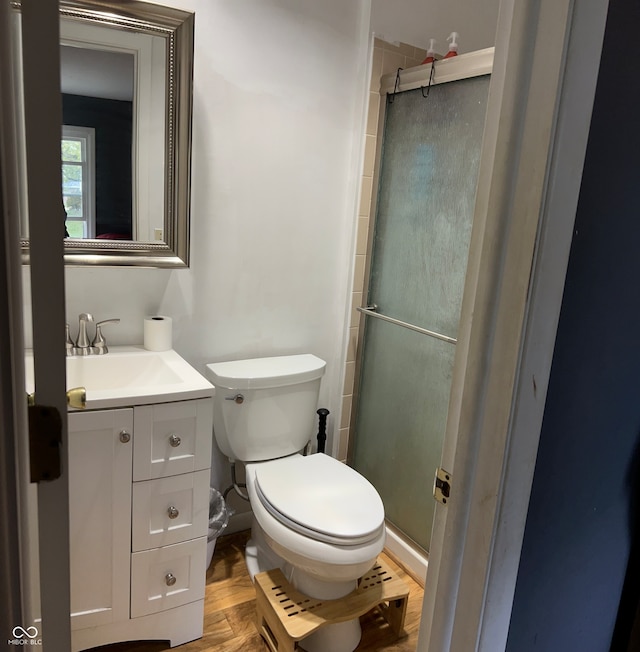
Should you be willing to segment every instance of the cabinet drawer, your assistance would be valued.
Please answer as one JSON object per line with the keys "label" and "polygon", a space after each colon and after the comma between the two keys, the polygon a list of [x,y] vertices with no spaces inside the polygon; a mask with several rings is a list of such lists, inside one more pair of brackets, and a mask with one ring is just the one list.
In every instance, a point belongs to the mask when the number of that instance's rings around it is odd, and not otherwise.
{"label": "cabinet drawer", "polygon": [[213,430],[212,425],[213,401],[209,398],[190,401],[144,406],[139,406],[134,409],[134,456],[133,479],[137,481],[188,473],[210,467]]}
{"label": "cabinet drawer", "polygon": [[199,472],[133,483],[133,519],[132,548],[134,552],[176,543],[207,535],[208,527],[208,510],[210,474],[208,469]]}
{"label": "cabinet drawer", "polygon": [[197,539],[161,548],[132,553],[131,566],[131,617],[133,618],[169,609],[204,598],[205,592],[206,536]]}

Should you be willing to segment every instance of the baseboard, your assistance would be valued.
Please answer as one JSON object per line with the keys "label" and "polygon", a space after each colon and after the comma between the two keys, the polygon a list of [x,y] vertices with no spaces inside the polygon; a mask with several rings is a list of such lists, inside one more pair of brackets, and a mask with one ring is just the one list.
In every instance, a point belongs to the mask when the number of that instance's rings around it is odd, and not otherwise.
{"label": "baseboard", "polygon": [[387,537],[386,535],[385,551],[392,559],[401,565],[412,578],[419,584],[424,587],[426,578],[428,562],[428,556],[421,550],[415,548],[411,541],[406,538],[394,527],[387,522],[386,527]]}

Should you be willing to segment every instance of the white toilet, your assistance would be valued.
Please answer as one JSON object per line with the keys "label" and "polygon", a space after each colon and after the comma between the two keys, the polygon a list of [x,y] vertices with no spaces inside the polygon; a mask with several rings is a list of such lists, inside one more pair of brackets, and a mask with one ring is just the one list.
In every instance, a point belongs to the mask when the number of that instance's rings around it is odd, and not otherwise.
{"label": "white toilet", "polygon": [[[385,542],[384,508],[378,492],[365,478],[349,467],[322,453],[305,456],[300,453],[313,436],[320,383],[326,362],[310,354],[304,354],[207,364],[207,376],[216,388],[214,408],[214,434],[220,450],[232,460],[245,462],[247,488],[253,512],[252,538],[247,545],[246,560],[252,577],[257,572],[279,567],[297,589],[314,598],[333,599],[345,596],[356,587],[356,581],[372,567]],[[360,626],[357,620],[324,626],[300,643],[307,652],[353,652],[360,639]]]}

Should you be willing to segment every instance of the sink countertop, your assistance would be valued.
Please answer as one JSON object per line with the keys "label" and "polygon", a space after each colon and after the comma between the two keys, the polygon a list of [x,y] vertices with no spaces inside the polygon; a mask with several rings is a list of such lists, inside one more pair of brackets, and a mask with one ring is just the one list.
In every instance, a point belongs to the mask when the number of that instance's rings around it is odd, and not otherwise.
{"label": "sink countertop", "polygon": [[[159,352],[149,351],[140,346],[110,346],[107,354],[99,356],[71,356],[66,358],[67,376],[67,389],[78,386],[84,386],[87,392],[86,409],[117,408],[211,397],[215,394],[215,387],[173,350]],[[33,352],[27,349],[25,357],[26,392],[34,391]]]}

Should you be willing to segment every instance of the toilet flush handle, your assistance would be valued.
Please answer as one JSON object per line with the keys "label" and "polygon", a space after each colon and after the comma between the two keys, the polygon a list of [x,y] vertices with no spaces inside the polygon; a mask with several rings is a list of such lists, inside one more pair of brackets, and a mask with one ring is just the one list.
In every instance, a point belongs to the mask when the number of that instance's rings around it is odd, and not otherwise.
{"label": "toilet flush handle", "polygon": [[244,396],[241,394],[236,394],[235,396],[229,397],[225,397],[225,401],[226,400],[234,401],[237,404],[241,405],[244,401]]}

